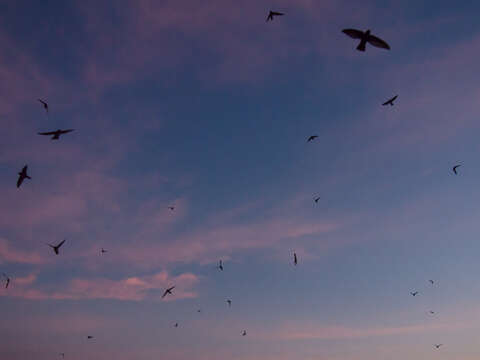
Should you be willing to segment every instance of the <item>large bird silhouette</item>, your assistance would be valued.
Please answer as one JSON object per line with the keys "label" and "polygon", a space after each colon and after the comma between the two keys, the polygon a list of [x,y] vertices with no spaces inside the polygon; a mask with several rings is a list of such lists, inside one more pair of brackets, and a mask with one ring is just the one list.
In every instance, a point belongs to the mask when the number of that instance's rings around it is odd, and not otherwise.
{"label": "large bird silhouette", "polygon": [[52,136],[51,140],[57,140],[59,139],[61,135],[69,133],[75,130],[73,129],[69,129],[63,130],[59,129],[55,131],[45,132],[39,132],[38,135]]}
{"label": "large bird silhouette", "polygon": [[66,239],[65,239],[58,244],[59,245],[55,245],[47,244],[47,245],[51,247],[56,255],[60,254],[59,253],[59,250],[61,246],[65,243]]}
{"label": "large bird silhouette", "polygon": [[371,34],[370,29],[365,32],[355,29],[345,29],[341,31],[353,39],[360,39],[360,42],[356,49],[360,51],[365,51],[367,42],[376,47],[385,49],[390,50],[390,46],[383,40]]}
{"label": "large bird silhouette", "polygon": [[26,165],[22,168],[21,172],[18,173],[19,177],[17,181],[17,188],[19,188],[22,184],[25,179],[31,179],[31,178],[27,173],[28,166]]}
{"label": "large bird silhouette", "polygon": [[43,105],[43,106],[48,116],[49,107],[48,104],[44,101],[40,99],[37,100]]}

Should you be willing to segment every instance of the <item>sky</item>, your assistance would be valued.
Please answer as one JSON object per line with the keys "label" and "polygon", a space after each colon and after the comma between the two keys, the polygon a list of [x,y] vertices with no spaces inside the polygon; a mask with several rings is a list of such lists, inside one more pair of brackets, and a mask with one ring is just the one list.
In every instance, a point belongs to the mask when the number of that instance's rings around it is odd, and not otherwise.
{"label": "sky", "polygon": [[[479,108],[480,5],[473,2],[425,1],[193,0],[39,1],[0,1],[0,229],[0,271],[12,278],[8,289],[0,288],[0,359],[64,359],[274,360],[478,359],[480,322],[479,243],[480,217]],[[340,32],[345,28],[369,29],[391,45],[391,51],[368,46],[365,53],[354,50],[358,42]],[[36,133],[58,129],[76,129],[55,141]],[[31,178],[16,189],[17,174],[26,163]],[[286,13],[265,23],[269,9]],[[57,256],[47,244],[55,244],[67,239]],[[398,93],[394,107],[380,105]],[[161,299],[165,288],[175,286],[173,294]],[[48,101],[48,115],[36,99]],[[222,258],[225,271],[215,268]],[[298,254],[298,266],[293,265],[293,253]],[[456,176],[451,169],[461,163]]]}

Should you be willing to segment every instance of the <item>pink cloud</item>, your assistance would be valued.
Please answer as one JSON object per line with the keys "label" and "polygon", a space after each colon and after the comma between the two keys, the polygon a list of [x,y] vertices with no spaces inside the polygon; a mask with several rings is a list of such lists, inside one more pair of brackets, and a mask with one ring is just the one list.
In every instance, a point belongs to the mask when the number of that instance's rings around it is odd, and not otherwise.
{"label": "pink cloud", "polygon": [[0,238],[0,263],[17,263],[36,264],[40,264],[45,263],[45,259],[41,256],[37,254],[32,252],[28,252],[12,248],[9,243],[6,239]]}

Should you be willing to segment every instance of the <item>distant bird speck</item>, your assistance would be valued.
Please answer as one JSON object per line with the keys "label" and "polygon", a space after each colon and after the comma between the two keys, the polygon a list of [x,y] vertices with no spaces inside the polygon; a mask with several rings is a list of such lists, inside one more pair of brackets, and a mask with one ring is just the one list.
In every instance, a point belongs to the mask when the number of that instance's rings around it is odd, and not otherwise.
{"label": "distant bird speck", "polygon": [[371,35],[370,29],[365,32],[359,30],[353,29],[345,29],[341,31],[353,39],[360,39],[360,42],[356,49],[360,51],[365,51],[367,42],[376,47],[385,49],[390,50],[390,46],[383,40],[375,36]]}
{"label": "distant bird speck", "polygon": [[26,165],[22,168],[21,172],[18,173],[19,177],[17,181],[17,188],[19,188],[22,184],[25,178],[26,179],[31,179],[31,178],[27,173],[28,166]]}
{"label": "distant bird speck", "polygon": [[169,206],[168,209],[172,211],[176,208],[173,206]]}
{"label": "distant bird speck", "polygon": [[48,116],[49,107],[48,104],[44,101],[40,99],[37,100],[43,105],[43,106]]}
{"label": "distant bird speck", "polygon": [[103,254],[109,252],[103,248],[101,248],[100,253]]}
{"label": "distant bird speck", "polygon": [[293,256],[294,254],[294,265],[296,266],[298,263],[297,254],[294,252]]}
{"label": "distant bird speck", "polygon": [[244,330],[242,334],[242,336],[246,336],[247,334],[246,330]]}
{"label": "distant bird speck", "polygon": [[38,135],[52,136],[51,140],[57,140],[59,139],[61,135],[69,133],[75,130],[73,129],[68,129],[64,130],[58,129],[58,130],[46,132],[39,132]]}
{"label": "distant bird speck", "polygon": [[59,250],[61,246],[65,243],[66,239],[65,239],[59,243],[59,244],[55,246],[56,245],[46,244],[51,247],[57,256],[59,254]]}
{"label": "distant bird speck", "polygon": [[309,137],[308,136],[307,142],[310,142],[319,137],[317,136],[319,135],[313,135]]}
{"label": "distant bird speck", "polygon": [[167,294],[172,295],[173,295],[172,290],[176,287],[174,286],[171,287],[166,289],[162,296],[162,300]]}
{"label": "distant bird speck", "polygon": [[94,337],[90,335],[89,336],[88,334],[87,339],[93,339]]}
{"label": "distant bird speck", "polygon": [[429,280],[429,282],[433,285],[434,284],[434,280]]}
{"label": "distant bird speck", "polygon": [[397,95],[392,98],[388,100],[382,104],[383,106],[388,105],[394,106],[392,105],[394,105],[394,101],[397,99],[398,95]]}
{"label": "distant bird speck", "polygon": [[8,287],[10,283],[10,278],[4,273],[2,274],[5,279],[5,289],[8,289]]}
{"label": "distant bird speck", "polygon": [[220,259],[219,264],[217,267],[220,271],[223,271],[224,269],[222,259],[221,261]]}
{"label": "distant bird speck", "polygon": [[456,165],[453,167],[453,171],[455,175],[459,174],[457,172],[457,168],[461,166],[462,165]]}
{"label": "distant bird speck", "polygon": [[175,323],[174,326],[175,327],[177,328],[178,327],[178,323]]}
{"label": "distant bird speck", "polygon": [[227,302],[229,307],[231,307],[232,301],[228,299],[228,300],[225,301]]}
{"label": "distant bird speck", "polygon": [[282,16],[285,14],[283,13],[282,13],[274,11],[269,11],[269,13],[267,17],[266,22],[271,21],[273,21],[275,16]]}
{"label": "distant bird speck", "polygon": [[434,345],[436,349],[438,349],[442,346],[444,345],[442,344],[436,344]]}
{"label": "distant bird speck", "polygon": [[415,297],[417,295],[418,295],[419,292],[417,291],[413,292],[410,293],[410,294]]}
{"label": "distant bird speck", "polygon": [[320,197],[316,197],[315,199],[314,197],[314,202],[317,203],[318,203],[318,202],[320,199]]}

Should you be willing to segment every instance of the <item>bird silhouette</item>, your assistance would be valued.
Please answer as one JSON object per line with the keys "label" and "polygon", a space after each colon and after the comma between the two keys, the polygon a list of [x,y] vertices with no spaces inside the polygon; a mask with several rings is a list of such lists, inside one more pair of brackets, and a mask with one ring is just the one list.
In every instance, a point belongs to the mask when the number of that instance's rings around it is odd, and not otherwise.
{"label": "bird silhouette", "polygon": [[293,256],[294,254],[294,265],[296,266],[298,263],[297,254],[294,252]]}
{"label": "bird silhouette", "polygon": [[417,291],[413,292],[410,293],[410,294],[415,297],[419,292]]}
{"label": "bird silhouette", "polygon": [[201,313],[201,309],[199,309],[198,308],[197,313]]}
{"label": "bird silhouette", "polygon": [[58,130],[47,132],[39,132],[38,135],[52,136],[51,140],[57,140],[59,139],[61,135],[69,133],[75,130],[73,129],[68,129],[64,130],[58,129]]}
{"label": "bird silhouette", "polygon": [[93,339],[94,337],[90,335],[89,336],[88,334],[87,339]]}
{"label": "bird silhouette", "polygon": [[230,299],[226,300],[226,302],[227,302],[229,307],[231,307],[232,302]]}
{"label": "bird silhouette", "polygon": [[103,254],[107,252],[108,251],[103,248],[101,248],[100,253]]}
{"label": "bird silhouette", "polygon": [[176,287],[174,286],[171,287],[166,289],[162,296],[162,300],[167,294],[173,295],[172,290]]}
{"label": "bird silhouette", "polygon": [[177,328],[178,327],[178,323],[175,323],[174,326],[175,327]]}
{"label": "bird silhouette", "polygon": [[429,313],[429,314],[434,315],[435,313],[435,312],[430,310]]}
{"label": "bird silhouette", "polygon": [[246,336],[247,334],[246,330],[244,330],[242,334],[242,336]]}
{"label": "bird silhouette", "polygon": [[434,344],[435,348],[439,349],[443,344],[435,344],[435,346]]}
{"label": "bird silhouette", "polygon": [[317,136],[319,135],[313,135],[309,137],[308,136],[307,142],[309,142],[319,137]]}
{"label": "bird silhouette", "polygon": [[222,259],[221,261],[220,259],[219,264],[217,267],[220,271],[223,271],[224,270],[223,265]]}
{"label": "bird silhouette", "polygon": [[457,168],[461,166],[462,165],[456,165],[453,167],[453,171],[455,174],[455,175],[459,174],[457,172]]}
{"label": "bird silhouette", "polygon": [[267,17],[266,22],[271,21],[273,21],[275,16],[282,16],[285,14],[283,13],[282,13],[274,11],[269,11],[269,13]]}
{"label": "bird silhouette", "polygon": [[394,101],[397,99],[398,95],[397,95],[392,98],[388,100],[384,103],[382,104],[383,106],[388,105],[394,106],[392,105],[394,105]]}
{"label": "bird silhouette", "polygon": [[429,280],[429,282],[433,285],[434,284],[434,280]]}
{"label": "bird silhouette", "polygon": [[22,168],[21,172],[18,173],[19,177],[17,181],[17,188],[19,188],[22,184],[25,178],[26,179],[31,179],[31,178],[27,173],[28,166],[26,165]]}
{"label": "bird silhouette", "polygon": [[365,32],[359,30],[353,29],[345,29],[341,31],[353,39],[359,39],[361,40],[359,44],[356,49],[360,51],[365,51],[367,42],[376,47],[385,49],[390,50],[390,46],[383,40],[375,36],[371,35],[370,29]]}
{"label": "bird silhouette", "polygon": [[314,198],[315,203],[319,203],[318,202],[320,199],[320,197],[315,197],[317,198]]}
{"label": "bird silhouette", "polygon": [[169,206],[168,209],[172,211],[176,208],[173,206]]}
{"label": "bird silhouette", "polygon": [[5,289],[8,289],[8,287],[10,283],[10,278],[4,273],[1,274],[4,276],[5,280]]}
{"label": "bird silhouette", "polygon": [[43,105],[43,106],[46,111],[47,115],[48,115],[49,108],[48,104],[44,101],[40,99],[37,100]]}
{"label": "bird silhouette", "polygon": [[59,244],[55,246],[56,245],[46,244],[51,247],[57,256],[59,254],[59,250],[61,246],[65,243],[66,239],[65,239],[59,243]]}

